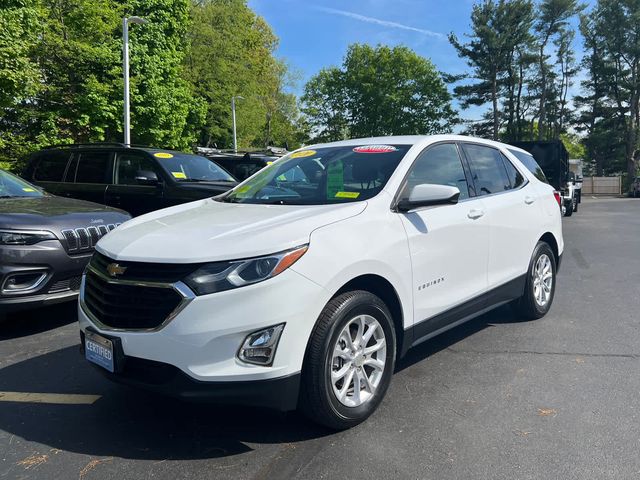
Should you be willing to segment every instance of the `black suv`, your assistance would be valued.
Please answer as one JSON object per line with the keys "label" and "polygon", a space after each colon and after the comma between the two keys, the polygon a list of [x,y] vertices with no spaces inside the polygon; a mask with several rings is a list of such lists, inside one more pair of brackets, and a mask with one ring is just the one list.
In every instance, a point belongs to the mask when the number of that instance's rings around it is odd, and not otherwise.
{"label": "black suv", "polygon": [[203,148],[199,149],[207,158],[223,167],[241,182],[263,168],[277,160],[287,152],[283,149],[252,152],[228,152],[207,148]]}
{"label": "black suv", "polygon": [[100,203],[123,209],[135,216],[159,209],[217,195],[225,192],[237,184],[236,179],[218,165],[201,156],[173,151],[151,148],[102,143],[51,147],[32,154],[24,173],[24,178],[44,188],[51,193]]}
{"label": "black suv", "polygon": [[0,170],[0,317],[12,310],[75,299],[79,292],[81,276],[99,239],[131,217],[125,212],[93,203],[50,195],[16,176]]}

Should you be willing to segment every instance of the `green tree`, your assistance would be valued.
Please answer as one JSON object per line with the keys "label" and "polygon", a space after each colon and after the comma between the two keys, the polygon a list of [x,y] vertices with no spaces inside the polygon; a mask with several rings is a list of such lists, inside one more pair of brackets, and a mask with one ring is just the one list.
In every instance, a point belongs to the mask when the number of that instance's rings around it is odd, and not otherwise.
{"label": "green tree", "polygon": [[640,152],[640,31],[640,3],[636,0],[599,0],[593,11],[582,19],[582,29],[585,40],[585,45],[590,54],[587,58],[588,80],[582,84],[586,94],[579,100],[588,108],[581,116],[582,126],[587,132],[586,144],[589,155],[595,162],[596,170],[610,173],[624,171],[630,176],[634,176],[638,167],[638,159]]}
{"label": "green tree", "polygon": [[[543,0],[539,6],[540,11],[534,27],[537,35],[539,87],[538,132],[538,140],[543,140],[547,134],[549,122],[547,116],[551,88],[552,73],[547,50],[548,44],[558,37],[566,39],[569,20],[580,12],[584,7],[578,4],[577,0]],[[566,61],[566,56],[571,47],[565,41],[559,40],[556,46],[566,50],[558,54]]]}
{"label": "green tree", "polygon": [[131,28],[131,58],[132,140],[140,143],[161,145],[166,148],[188,149],[197,142],[198,127],[204,122],[204,106],[194,94],[192,85],[184,75],[183,63],[189,50],[187,34],[190,30],[190,0],[130,0],[126,7],[126,14],[131,15],[140,15],[149,21],[144,25],[137,25]]}
{"label": "green tree", "polygon": [[461,57],[465,58],[471,70],[471,74],[459,76],[456,80],[477,80],[473,83],[467,83],[457,86],[453,91],[460,100],[463,108],[491,103],[492,138],[498,139],[501,125],[500,107],[503,88],[507,93],[507,103],[509,126],[507,130],[511,131],[518,115],[516,111],[522,94],[522,86],[518,85],[522,78],[519,74],[527,59],[528,44],[531,40],[530,30],[533,22],[532,3],[528,0],[485,0],[473,6],[471,17],[471,33],[467,35],[468,43],[461,43],[453,32],[449,36],[449,40]]}
{"label": "green tree", "polygon": [[196,139],[196,132],[203,120],[202,106],[193,95],[191,85],[184,77],[183,61],[189,47],[186,36],[188,30],[190,0],[130,0],[126,2],[115,0],[12,0],[0,8],[0,20],[3,26],[0,36],[0,83],[1,87],[0,157],[14,162],[29,152],[47,144],[100,141],[120,141],[122,137],[122,16],[134,14],[145,16],[150,22],[145,25],[136,25],[131,28],[131,78],[132,138],[134,142],[181,148],[189,148]]}
{"label": "green tree", "polygon": [[37,4],[29,0],[6,0],[0,12],[0,167],[8,168],[12,165],[7,162],[13,158],[23,155],[26,143],[25,135],[21,123],[21,111],[25,103],[39,93],[41,86],[41,78],[38,70],[31,61],[38,38],[38,26],[40,22],[42,13]]}
{"label": "green tree", "polygon": [[364,137],[381,135],[426,134],[450,131],[457,119],[451,104],[451,98],[441,77],[431,62],[405,47],[372,46],[356,44],[349,47],[341,69],[335,68],[323,70],[306,84],[303,99],[306,113],[315,129],[316,136],[324,140],[340,139],[347,135],[353,137]]}
{"label": "green tree", "polygon": [[186,74],[195,93],[206,107],[205,120],[198,130],[199,143],[206,146],[216,144],[220,147],[230,147],[232,143],[231,96],[241,96],[245,99],[237,102],[238,140],[242,148],[262,146],[273,141],[298,145],[304,135],[297,127],[300,122],[300,114],[294,97],[285,92],[291,83],[288,68],[274,57],[278,41],[268,24],[248,7],[245,0],[200,0],[191,5],[191,27],[188,33],[191,48],[185,62]]}

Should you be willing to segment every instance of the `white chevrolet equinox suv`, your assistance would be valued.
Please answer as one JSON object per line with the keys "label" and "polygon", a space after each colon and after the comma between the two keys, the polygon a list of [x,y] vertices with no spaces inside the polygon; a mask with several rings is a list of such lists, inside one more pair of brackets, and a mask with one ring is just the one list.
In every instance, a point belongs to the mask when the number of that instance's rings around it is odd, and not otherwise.
{"label": "white chevrolet equinox suv", "polygon": [[79,319],[84,356],[112,380],[187,399],[267,407],[285,411],[299,408],[317,422],[338,430],[361,423],[379,406],[389,386],[396,361],[413,346],[500,305],[511,302],[524,320],[543,317],[552,305],[563,247],[560,209],[552,187],[541,181],[536,162],[527,152],[501,143],[460,136],[443,135],[370,138],[315,145],[290,153],[221,196],[173,207],[134,218],[100,240],[83,279],[80,296]]}

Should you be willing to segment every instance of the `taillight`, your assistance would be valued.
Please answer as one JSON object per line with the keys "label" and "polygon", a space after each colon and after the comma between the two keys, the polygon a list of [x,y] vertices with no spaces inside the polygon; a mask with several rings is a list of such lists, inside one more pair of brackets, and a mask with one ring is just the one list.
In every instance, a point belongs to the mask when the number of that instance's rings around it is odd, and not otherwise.
{"label": "taillight", "polygon": [[560,192],[556,191],[554,191],[554,196],[560,208],[561,206],[562,208],[562,198]]}

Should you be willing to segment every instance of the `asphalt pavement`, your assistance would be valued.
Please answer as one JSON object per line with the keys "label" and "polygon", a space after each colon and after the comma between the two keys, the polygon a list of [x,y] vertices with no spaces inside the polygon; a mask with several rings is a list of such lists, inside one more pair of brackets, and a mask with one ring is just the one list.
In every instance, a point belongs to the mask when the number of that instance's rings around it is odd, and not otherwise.
{"label": "asphalt pavement", "polygon": [[633,479],[640,475],[640,199],[585,199],[578,213],[564,221],[566,247],[554,304],[546,318],[531,322],[522,321],[505,306],[421,345],[400,362],[387,396],[377,413],[361,426],[337,434],[315,426],[296,413],[284,415],[256,409],[224,408],[199,404],[187,404],[111,384],[85,362],[78,352],[79,339],[73,306],[59,306],[11,316],[0,328],[0,479],[277,479],[281,478],[340,479]]}

